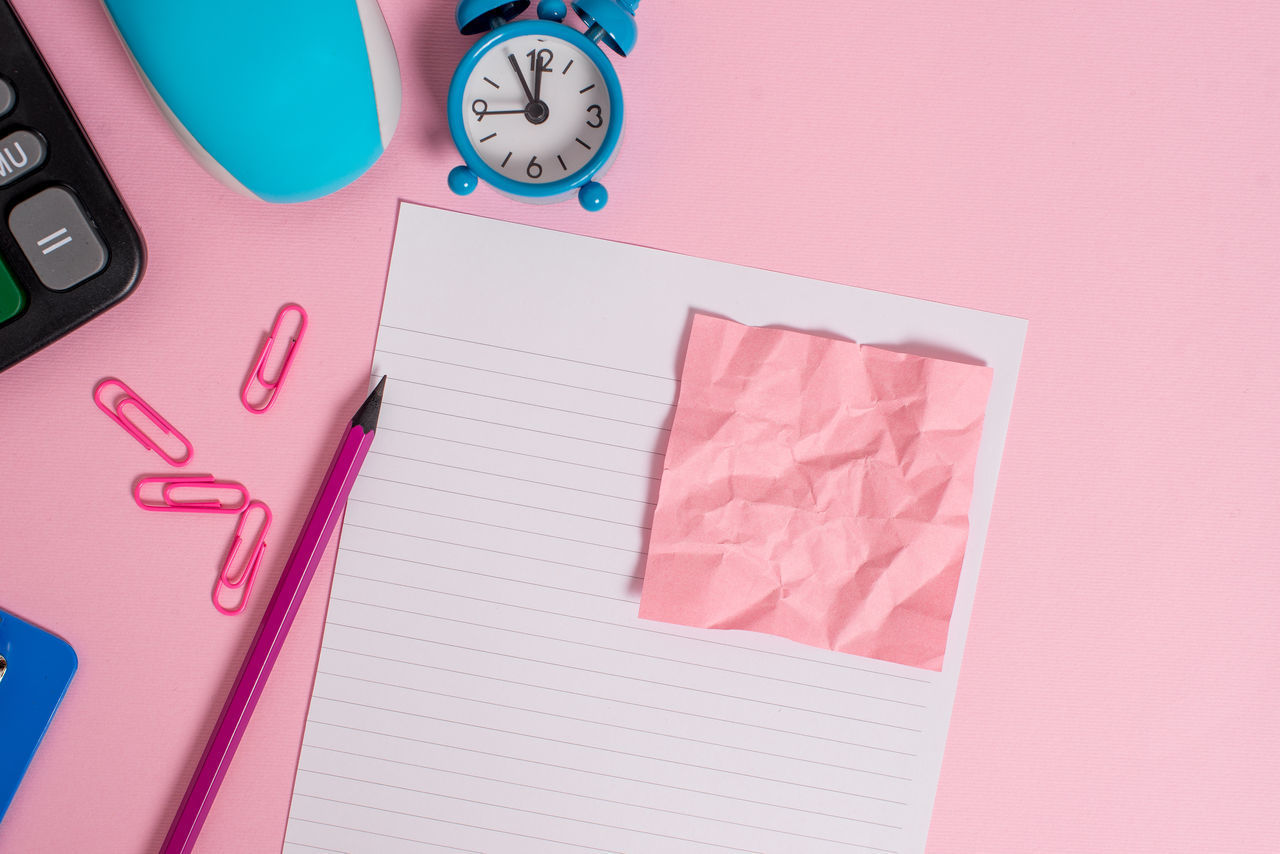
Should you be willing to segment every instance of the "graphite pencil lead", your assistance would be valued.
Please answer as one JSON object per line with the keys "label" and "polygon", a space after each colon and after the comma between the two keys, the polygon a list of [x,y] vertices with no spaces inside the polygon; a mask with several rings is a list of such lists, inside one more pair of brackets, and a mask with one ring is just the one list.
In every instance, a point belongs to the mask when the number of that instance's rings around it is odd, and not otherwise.
{"label": "graphite pencil lead", "polygon": [[373,432],[377,426],[387,378],[385,374],[352,419],[351,424],[362,428],[365,433]]}

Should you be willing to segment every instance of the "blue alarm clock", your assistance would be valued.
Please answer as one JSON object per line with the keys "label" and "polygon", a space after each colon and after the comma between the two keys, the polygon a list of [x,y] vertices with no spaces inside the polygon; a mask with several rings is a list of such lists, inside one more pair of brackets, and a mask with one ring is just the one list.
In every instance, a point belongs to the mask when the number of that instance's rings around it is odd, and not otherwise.
{"label": "blue alarm clock", "polygon": [[459,0],[455,17],[462,35],[485,34],[462,58],[451,82],[447,100],[448,121],[452,138],[466,164],[450,171],[449,186],[461,196],[472,192],[480,179],[518,200],[536,203],[559,202],[575,194],[585,210],[597,211],[607,204],[608,193],[598,181],[617,153],[623,127],[624,107],[618,76],[600,44],[625,57],[634,47],[637,36],[634,14],[640,0],[572,0],[572,7],[587,28],[585,34],[563,22],[568,12],[563,0],[542,0],[537,7],[538,20],[512,21],[529,6],[528,0]]}

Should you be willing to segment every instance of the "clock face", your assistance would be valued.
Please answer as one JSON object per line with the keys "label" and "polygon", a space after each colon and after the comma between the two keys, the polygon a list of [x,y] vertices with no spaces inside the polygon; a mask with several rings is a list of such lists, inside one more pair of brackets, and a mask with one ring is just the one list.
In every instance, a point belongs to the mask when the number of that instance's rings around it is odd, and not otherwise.
{"label": "clock face", "polygon": [[604,76],[591,57],[575,45],[554,36],[526,34],[499,41],[479,58],[466,79],[460,110],[469,140],[480,159],[497,173],[524,184],[544,184],[567,178],[582,170],[601,151],[614,113]]}

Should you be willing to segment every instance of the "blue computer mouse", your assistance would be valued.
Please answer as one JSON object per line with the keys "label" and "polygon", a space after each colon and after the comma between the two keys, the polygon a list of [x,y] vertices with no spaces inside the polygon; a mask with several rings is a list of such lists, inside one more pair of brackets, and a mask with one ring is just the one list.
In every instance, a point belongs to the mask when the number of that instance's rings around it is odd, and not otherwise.
{"label": "blue computer mouse", "polygon": [[363,174],[386,149],[398,121],[401,99],[400,77],[392,41],[376,0],[184,0],[170,3],[153,0],[102,0],[142,78],[159,107],[197,160],[220,181],[242,192],[273,202],[295,202],[316,198],[339,189]]}

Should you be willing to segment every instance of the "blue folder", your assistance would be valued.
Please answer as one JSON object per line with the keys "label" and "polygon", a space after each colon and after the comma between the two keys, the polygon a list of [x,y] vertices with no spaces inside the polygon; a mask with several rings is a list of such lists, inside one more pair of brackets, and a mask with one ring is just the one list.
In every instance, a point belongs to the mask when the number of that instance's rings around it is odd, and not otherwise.
{"label": "blue folder", "polygon": [[4,670],[0,678],[0,821],[4,815],[77,669],[77,656],[67,642],[4,611],[0,611],[0,654],[4,659]]}

